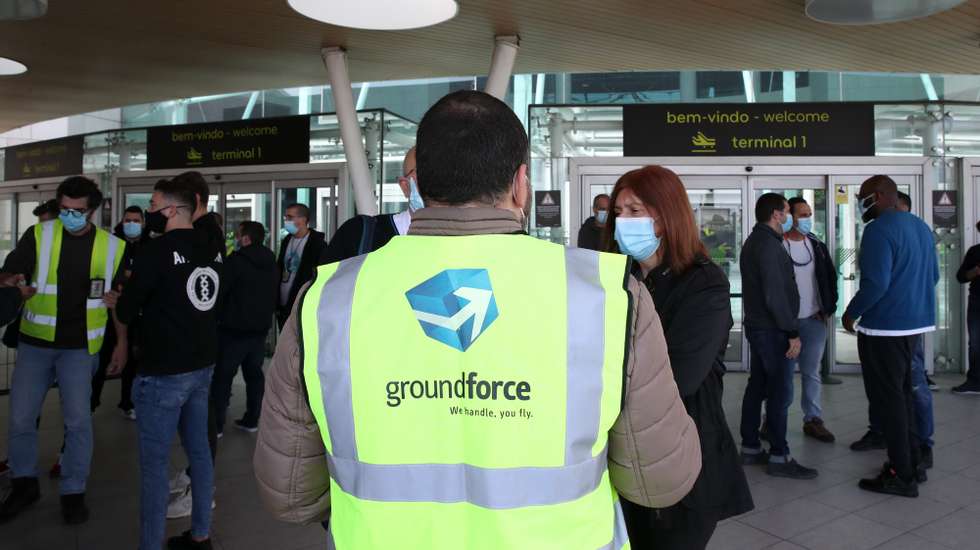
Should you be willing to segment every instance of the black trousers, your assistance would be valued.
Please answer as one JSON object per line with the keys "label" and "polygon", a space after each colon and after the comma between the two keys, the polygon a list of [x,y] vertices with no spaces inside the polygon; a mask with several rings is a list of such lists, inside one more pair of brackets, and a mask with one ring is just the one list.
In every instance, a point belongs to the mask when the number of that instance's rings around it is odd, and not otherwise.
{"label": "black trousers", "polygon": [[915,410],[911,379],[911,363],[915,340],[920,336],[872,336],[858,333],[858,348],[866,394],[868,398],[870,407],[881,420],[889,461],[899,476],[906,480],[913,479],[920,459],[920,444],[913,431],[915,424]]}
{"label": "black trousers", "polygon": [[709,542],[717,526],[717,520],[700,514],[694,510],[689,510],[667,526],[651,520],[654,511],[621,499],[631,548],[638,550],[704,550]]}

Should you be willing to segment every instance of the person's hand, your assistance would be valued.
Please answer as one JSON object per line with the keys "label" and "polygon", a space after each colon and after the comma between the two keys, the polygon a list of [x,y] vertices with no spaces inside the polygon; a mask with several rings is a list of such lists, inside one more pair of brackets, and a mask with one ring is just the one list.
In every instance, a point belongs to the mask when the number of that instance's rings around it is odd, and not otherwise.
{"label": "person's hand", "polygon": [[23,301],[29,300],[31,298],[37,293],[37,288],[30,286],[25,285],[18,287],[20,292],[21,297]]}
{"label": "person's hand", "polygon": [[113,290],[104,294],[103,300],[106,305],[106,307],[111,309],[116,307],[120,296],[121,296],[121,292],[117,290]]}
{"label": "person's hand", "polygon": [[0,287],[13,287],[26,284],[26,280],[24,274],[14,273],[0,273]]}
{"label": "person's hand", "polygon": [[843,328],[849,333],[854,334],[855,332],[855,320],[847,314],[845,314],[842,319]]}
{"label": "person's hand", "polygon": [[800,337],[789,339],[789,345],[788,349],[786,353],[786,358],[791,359],[795,359],[799,356],[801,349],[801,342]]}
{"label": "person's hand", "polygon": [[125,342],[119,342],[114,348],[110,361],[107,367],[107,374],[111,376],[118,375],[124,368],[128,360],[128,344]]}

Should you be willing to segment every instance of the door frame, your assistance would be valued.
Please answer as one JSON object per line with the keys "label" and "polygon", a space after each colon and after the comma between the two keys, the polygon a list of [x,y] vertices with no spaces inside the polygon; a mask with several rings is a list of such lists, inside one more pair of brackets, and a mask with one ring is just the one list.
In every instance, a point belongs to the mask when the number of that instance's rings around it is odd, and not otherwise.
{"label": "door frame", "polygon": [[[202,174],[208,182],[221,185],[221,191],[218,195],[218,212],[224,216],[224,194],[229,192],[225,187],[236,183],[253,185],[257,182],[268,182],[268,189],[261,189],[270,193],[272,212],[269,229],[270,235],[278,235],[282,223],[275,214],[278,210],[278,197],[276,191],[283,188],[308,187],[304,182],[331,180],[336,181],[338,200],[338,226],[351,217],[352,206],[349,180],[345,162],[314,163],[247,166],[205,167],[195,170]],[[124,190],[136,187],[152,189],[157,180],[175,176],[187,171],[185,168],[147,171],[121,171],[113,175],[111,185],[113,200],[113,219],[119,219],[122,214],[122,201]]]}
{"label": "door frame", "polygon": [[[569,158],[569,207],[571,223],[569,229],[570,245],[577,245],[577,226],[591,214],[591,204],[584,204],[583,198],[588,179],[595,176],[618,176],[630,170],[649,165],[661,165],[677,173],[682,179],[700,176],[740,176],[746,179],[743,188],[743,236],[747,237],[752,226],[754,179],[768,176],[824,176],[828,202],[827,245],[832,257],[836,257],[836,225],[830,217],[831,204],[835,204],[836,183],[843,177],[869,177],[882,173],[894,176],[912,176],[917,178],[912,190],[913,211],[932,227],[932,208],[926,208],[932,190],[937,188],[937,168],[943,160],[929,157],[878,156],[874,157],[772,157],[748,156],[702,158],[684,157],[581,157]],[[836,338],[832,337],[828,339],[827,355],[833,358],[834,372],[853,373],[859,372],[859,366],[836,363]],[[927,372],[933,372],[933,333],[925,336],[925,364]],[[742,353],[743,367],[748,371],[748,345],[743,332]],[[974,158],[975,163],[969,166],[980,176],[980,158]],[[836,317],[830,320],[830,335],[834,335]]]}

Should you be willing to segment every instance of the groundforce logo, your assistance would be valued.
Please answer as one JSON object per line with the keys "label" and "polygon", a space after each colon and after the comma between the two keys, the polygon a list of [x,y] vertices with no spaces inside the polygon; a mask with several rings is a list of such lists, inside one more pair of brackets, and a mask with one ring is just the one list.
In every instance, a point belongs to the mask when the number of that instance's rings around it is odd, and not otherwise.
{"label": "groundforce logo", "polygon": [[391,381],[386,384],[387,402],[388,407],[397,407],[406,399],[465,399],[494,400],[502,399],[510,401],[518,400],[527,401],[531,399],[531,386],[528,381],[477,380],[477,372],[463,372],[457,380],[437,380]]}
{"label": "groundforce logo", "polygon": [[427,336],[459,350],[465,352],[476,340],[498,317],[498,311],[487,269],[452,269],[445,270],[406,292],[406,296],[415,315]]}

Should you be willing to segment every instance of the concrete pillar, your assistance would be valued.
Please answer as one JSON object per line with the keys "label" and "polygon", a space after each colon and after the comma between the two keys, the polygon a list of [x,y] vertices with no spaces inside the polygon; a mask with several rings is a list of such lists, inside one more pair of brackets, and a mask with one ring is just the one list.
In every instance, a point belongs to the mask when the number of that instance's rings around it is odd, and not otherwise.
{"label": "concrete pillar", "polygon": [[487,80],[484,91],[489,94],[502,100],[505,98],[517,53],[519,48],[519,36],[497,36],[495,40],[495,45]]}
{"label": "concrete pillar", "polygon": [[347,168],[358,214],[376,215],[378,211],[376,198],[369,170],[360,126],[356,112],[347,67],[346,51],[339,47],[327,47],[320,51],[325,64],[330,82],[330,87],[338,120],[347,163]]}

